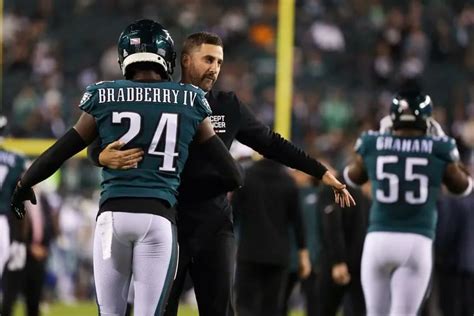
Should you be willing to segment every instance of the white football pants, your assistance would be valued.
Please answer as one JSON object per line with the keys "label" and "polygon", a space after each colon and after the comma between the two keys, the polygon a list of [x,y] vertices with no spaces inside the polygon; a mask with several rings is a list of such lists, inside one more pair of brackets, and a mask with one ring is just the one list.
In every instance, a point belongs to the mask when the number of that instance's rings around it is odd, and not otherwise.
{"label": "white football pants", "polygon": [[176,272],[178,255],[177,250],[176,227],[167,219],[158,215],[120,212],[104,212],[98,217],[94,238],[94,274],[99,312],[100,316],[121,316],[125,313],[131,277],[133,272],[133,285],[135,293],[134,306],[134,316],[147,316],[162,315],[166,306],[167,300]]}
{"label": "white football pants", "polygon": [[6,215],[0,215],[0,280],[1,280],[5,266],[9,258],[10,254],[10,231],[9,226],[8,219]]}
{"label": "white football pants", "polygon": [[414,316],[418,313],[427,291],[431,275],[432,265],[432,239],[418,234],[397,232],[371,232],[366,235],[361,266],[361,278],[367,310],[367,316]]}

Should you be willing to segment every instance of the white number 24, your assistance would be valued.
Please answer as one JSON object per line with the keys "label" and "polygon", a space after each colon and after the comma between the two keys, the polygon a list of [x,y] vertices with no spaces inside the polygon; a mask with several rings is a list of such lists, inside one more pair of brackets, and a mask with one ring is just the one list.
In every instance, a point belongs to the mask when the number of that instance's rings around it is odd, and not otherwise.
{"label": "white number 24", "polygon": [[[392,155],[390,156],[378,156],[376,164],[376,174],[377,180],[388,180],[389,186],[387,193],[380,189],[376,189],[376,199],[383,203],[393,203],[399,201],[400,179],[396,174],[384,171],[384,166],[388,164],[397,164],[400,157]],[[427,201],[429,185],[428,182],[428,176],[414,172],[414,166],[428,166],[428,158],[407,157],[406,159],[404,179],[402,181],[419,181],[419,193],[417,197],[414,191],[406,191],[404,198],[407,203],[412,204],[423,204]]]}
{"label": "white number 24", "polygon": [[[178,114],[174,113],[163,113],[161,116],[148,150],[148,154],[160,156],[163,156],[163,162],[159,169],[161,171],[165,171],[172,172],[176,171],[175,164],[175,158],[178,157],[178,152],[176,152],[176,147],[178,123]],[[123,119],[129,119],[130,123],[128,131],[119,139],[125,143],[125,144],[129,142],[138,135],[141,129],[141,117],[138,113],[132,112],[112,112],[112,123],[117,124],[121,124]],[[157,148],[160,141],[164,136],[165,143],[163,152],[158,151]]]}

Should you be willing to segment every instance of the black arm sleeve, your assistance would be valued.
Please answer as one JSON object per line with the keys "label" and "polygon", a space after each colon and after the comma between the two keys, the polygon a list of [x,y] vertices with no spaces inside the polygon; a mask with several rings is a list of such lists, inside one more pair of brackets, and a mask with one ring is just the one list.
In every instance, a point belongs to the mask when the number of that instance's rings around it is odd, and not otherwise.
{"label": "black arm sleeve", "polygon": [[347,249],[344,237],[344,230],[342,220],[342,209],[333,202],[333,193],[332,189],[328,187],[324,187],[320,193],[318,204],[318,208],[321,213],[322,232],[323,244],[325,248],[324,250],[328,255],[331,266],[332,265],[343,262],[347,262]]}
{"label": "black arm sleeve", "polygon": [[[221,186],[220,191],[224,190],[227,192],[232,191],[243,185],[243,176],[241,170],[230,154],[228,150],[220,138],[216,135],[215,135],[200,145],[207,154],[214,164],[219,173],[219,178],[215,180],[220,182]],[[205,189],[203,182],[202,188]]]}
{"label": "black arm sleeve", "polygon": [[327,170],[327,168],[319,162],[311,157],[305,152],[287,140],[277,133],[273,132],[270,128],[258,120],[248,107],[240,103],[240,107],[242,123],[241,127],[236,137],[237,140],[255,150],[265,157],[279,162],[292,168],[297,169],[315,177],[321,179]]}
{"label": "black arm sleeve", "polygon": [[86,147],[87,145],[75,129],[73,127],[67,132],[48,149],[34,161],[30,167],[21,178],[21,184],[25,187],[31,187],[52,175],[63,163],[65,161]]}
{"label": "black arm sleeve", "polygon": [[99,160],[99,156],[101,151],[102,150],[101,145],[100,137],[97,137],[87,148],[87,154],[88,158],[95,166],[100,167],[104,167],[100,164]]}

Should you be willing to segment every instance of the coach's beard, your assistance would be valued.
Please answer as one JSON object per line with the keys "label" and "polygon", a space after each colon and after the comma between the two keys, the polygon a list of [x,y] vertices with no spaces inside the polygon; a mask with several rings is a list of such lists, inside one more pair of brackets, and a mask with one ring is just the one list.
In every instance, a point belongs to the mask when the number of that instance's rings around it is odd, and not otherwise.
{"label": "coach's beard", "polygon": [[212,88],[215,82],[216,78],[215,76],[210,75],[206,75],[202,77],[200,86],[203,90],[207,92],[208,91]]}

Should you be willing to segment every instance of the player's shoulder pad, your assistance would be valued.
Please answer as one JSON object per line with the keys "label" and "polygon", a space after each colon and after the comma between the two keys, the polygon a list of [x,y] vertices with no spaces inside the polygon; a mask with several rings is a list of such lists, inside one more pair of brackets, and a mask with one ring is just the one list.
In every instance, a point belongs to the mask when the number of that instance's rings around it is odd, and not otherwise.
{"label": "player's shoulder pad", "polygon": [[427,137],[431,137],[434,140],[439,142],[450,143],[454,143],[455,145],[455,139],[446,135],[436,136],[438,135],[430,135]]}
{"label": "player's shoulder pad", "polygon": [[212,111],[207,99],[206,98],[206,93],[200,88],[194,85],[190,84],[186,84],[180,83],[180,85],[182,85],[187,89],[191,90],[197,94],[197,99],[205,117],[212,115]]}
{"label": "player's shoulder pad", "polygon": [[205,95],[205,92],[199,87],[195,85],[188,83],[180,83],[178,84],[188,90],[190,90],[197,93],[198,95],[203,96]]}
{"label": "player's shoulder pad", "polygon": [[378,131],[372,130],[367,130],[369,131],[365,131],[361,133],[361,137],[369,138],[372,137],[376,137],[381,135],[384,134]]}
{"label": "player's shoulder pad", "polygon": [[383,134],[379,132],[373,130],[369,130],[361,133],[354,146],[354,150],[359,153],[362,154],[364,150],[365,146],[366,147],[375,140],[375,138]]}
{"label": "player's shoulder pad", "polygon": [[373,140],[371,139],[375,139],[379,136],[383,135],[384,134],[377,131],[371,130],[369,130],[367,131],[362,132],[359,138],[362,142],[367,142]]}
{"label": "player's shoulder pad", "polygon": [[123,80],[114,80],[112,81],[101,81],[91,84],[86,87],[86,91],[89,92],[93,92],[101,88],[108,88],[116,86],[117,84],[121,84],[119,83],[125,81]]}
{"label": "player's shoulder pad", "polygon": [[443,159],[454,162],[460,160],[460,156],[455,139],[448,136],[445,135],[441,136],[430,136],[434,143],[434,148],[433,150],[435,154]]}
{"label": "player's shoulder pad", "polygon": [[432,139],[435,144],[436,147],[440,148],[444,148],[449,149],[457,147],[456,141],[454,138],[444,135],[442,136],[426,136]]}
{"label": "player's shoulder pad", "polygon": [[96,98],[98,89],[110,88],[116,85],[118,81],[101,81],[90,85],[86,87],[86,90],[83,95],[80,101],[79,106],[81,109],[87,112],[90,112],[93,107],[92,102],[93,99]]}
{"label": "player's shoulder pad", "polygon": [[95,94],[99,88],[105,88],[110,87],[112,83],[115,83],[115,81],[99,81],[86,87],[86,90],[83,95],[79,104],[79,107],[81,107],[87,103]]}

